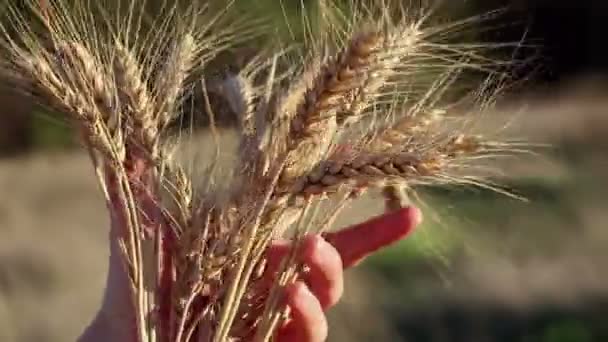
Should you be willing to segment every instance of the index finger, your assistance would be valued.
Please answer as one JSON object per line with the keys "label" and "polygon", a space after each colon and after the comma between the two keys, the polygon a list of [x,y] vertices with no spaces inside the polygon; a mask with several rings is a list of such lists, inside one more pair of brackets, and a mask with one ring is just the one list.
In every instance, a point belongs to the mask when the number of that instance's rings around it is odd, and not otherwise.
{"label": "index finger", "polygon": [[409,235],[413,230],[413,228],[421,222],[422,216],[419,209],[412,207],[398,210],[372,219],[366,222],[347,228],[343,230],[324,234],[325,239],[337,249],[342,258],[343,264],[345,268],[355,265],[365,257],[382,248],[398,241]]}

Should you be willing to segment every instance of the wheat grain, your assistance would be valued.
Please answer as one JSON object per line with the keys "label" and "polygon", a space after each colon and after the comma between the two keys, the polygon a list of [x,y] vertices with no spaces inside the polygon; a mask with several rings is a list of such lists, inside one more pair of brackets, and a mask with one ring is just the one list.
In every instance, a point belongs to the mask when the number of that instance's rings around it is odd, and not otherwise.
{"label": "wheat grain", "polygon": [[73,82],[73,85],[88,103],[88,109],[79,114],[88,115],[87,119],[91,121],[93,115],[98,114],[104,121],[108,121],[113,112],[113,101],[111,97],[112,90],[103,66],[87,48],[78,42],[59,42],[56,48],[57,54],[55,58],[57,59],[55,66],[65,82]]}
{"label": "wheat grain", "polygon": [[124,118],[128,120],[125,124],[129,125],[128,129],[133,131],[128,135],[135,143],[152,155],[156,155],[157,134],[156,127],[156,123],[153,118],[153,113],[152,100],[150,97],[137,57],[133,55],[133,51],[128,48],[118,41],[115,45],[114,73],[118,98],[121,104],[120,111]]}
{"label": "wheat grain", "polygon": [[170,54],[165,62],[165,66],[155,85],[157,95],[159,98],[159,125],[160,129],[164,129],[175,116],[176,105],[183,90],[184,84],[188,76],[188,73],[193,66],[197,52],[197,44],[191,33],[186,33],[176,38],[177,42],[173,44]]}
{"label": "wheat grain", "polygon": [[306,171],[310,166],[307,161],[320,159],[327,150],[337,129],[337,120],[336,115],[348,105],[349,97],[355,96],[355,90],[361,87],[364,70],[369,69],[371,60],[369,57],[374,49],[381,45],[382,37],[374,32],[357,35],[351,42],[349,47],[330,60],[321,65],[321,70],[313,81],[313,85],[305,92],[291,121],[289,133],[291,140],[292,159],[291,164],[286,171],[286,177],[296,177]]}
{"label": "wheat grain", "polygon": [[76,43],[64,43],[58,45],[56,55],[28,55],[23,51],[16,63],[30,78],[34,86],[52,107],[70,114],[77,123],[85,131],[84,136],[88,137],[93,147],[112,160],[121,160],[122,153],[115,148],[112,135],[114,127],[104,125],[116,115],[112,108],[112,103],[107,81],[103,79],[103,71],[96,63],[92,55],[82,46]]}
{"label": "wheat grain", "polygon": [[386,30],[366,30],[353,35],[343,50],[320,65],[320,70],[316,72],[312,84],[302,96],[303,97],[291,120],[289,131],[291,146],[292,161],[286,170],[284,177],[291,178],[301,175],[310,169],[311,165],[308,161],[322,158],[335,137],[339,125],[358,121],[362,113],[382,94],[380,90],[393,74],[397,74],[400,63],[405,59],[416,52],[421,34],[417,24],[404,23]]}
{"label": "wheat grain", "polygon": [[379,186],[392,181],[401,181],[413,183],[420,182],[426,177],[430,177],[443,168],[445,162],[441,155],[433,155],[423,156],[407,153],[380,155],[376,154],[370,155],[362,154],[347,162],[334,161],[329,160],[320,164],[309,174],[288,187],[285,191],[293,195],[305,196],[310,195],[326,194],[334,192],[341,186],[348,184],[357,187]]}

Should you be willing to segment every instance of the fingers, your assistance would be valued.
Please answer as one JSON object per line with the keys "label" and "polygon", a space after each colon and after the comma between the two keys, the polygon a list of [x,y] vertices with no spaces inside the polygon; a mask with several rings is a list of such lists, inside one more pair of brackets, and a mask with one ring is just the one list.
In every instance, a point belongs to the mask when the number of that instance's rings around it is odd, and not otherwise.
{"label": "fingers", "polygon": [[325,341],[328,335],[328,325],[321,304],[315,296],[303,282],[299,281],[290,285],[285,289],[286,293],[286,301],[291,310],[291,319],[282,327],[277,331],[277,341],[282,342],[320,342]]}
{"label": "fingers", "polygon": [[[303,280],[309,285],[312,292],[318,299],[323,309],[326,309],[336,304],[342,295],[344,287],[343,280],[343,270],[342,261],[340,256],[336,249],[319,235],[310,235],[304,238],[298,258],[308,269]],[[290,249],[290,244],[286,241],[281,240],[272,244],[267,254],[268,260],[268,264],[266,270],[266,280],[272,282],[275,274],[278,270],[282,259],[286,256]]]}
{"label": "fingers", "polygon": [[421,222],[422,217],[420,211],[416,208],[404,208],[400,210],[374,218],[366,222],[337,232],[329,233],[325,235],[327,241],[334,246],[341,256],[344,267],[349,267],[354,265],[370,254],[381,248],[400,240],[412,232],[413,228]]}
{"label": "fingers", "polygon": [[319,301],[324,310],[334,305],[338,302],[344,291],[342,259],[337,250],[320,236],[316,235],[312,235],[305,238],[303,250],[303,260],[310,269],[305,276],[305,280],[311,291]]}
{"label": "fingers", "polygon": [[[366,256],[407,236],[421,220],[421,214],[417,208],[406,208],[401,210],[379,217],[336,233],[330,233],[326,235],[327,241],[320,236],[316,235],[307,236],[302,243],[301,250],[297,252],[299,260],[308,266],[309,270],[305,275],[303,279],[287,286],[285,290],[287,304],[291,309],[291,318],[278,332],[277,338],[279,342],[323,342],[327,337],[328,329],[324,310],[336,304],[343,292],[343,268],[354,265]],[[282,259],[290,252],[290,241],[274,241],[268,252],[268,264],[266,270],[266,279],[272,281],[280,265]]]}
{"label": "fingers", "polygon": [[[415,208],[405,208],[395,212],[378,217],[366,222],[338,232],[325,234],[327,241],[318,236],[312,235],[305,238],[298,259],[310,268],[306,278],[312,292],[317,295],[323,308],[328,308],[335,304],[343,292],[343,268],[353,266],[368,255],[407,236],[421,220],[421,212]],[[272,243],[267,255],[268,259],[265,278],[267,282],[271,283],[280,265],[282,259],[290,251],[290,242],[286,240],[279,240]]]}
{"label": "fingers", "polygon": [[264,272],[265,277],[273,277],[275,273],[279,270],[281,263],[291,250],[292,242],[288,240],[274,240],[271,244],[266,252],[266,257],[267,263]]}

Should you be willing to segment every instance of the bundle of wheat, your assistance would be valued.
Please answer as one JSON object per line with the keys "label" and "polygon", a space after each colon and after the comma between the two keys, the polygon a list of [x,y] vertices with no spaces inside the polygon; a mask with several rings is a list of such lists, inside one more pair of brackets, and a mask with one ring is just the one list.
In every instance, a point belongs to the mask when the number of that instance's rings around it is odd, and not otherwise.
{"label": "bundle of wheat", "polygon": [[[455,103],[444,96],[468,69],[487,76],[479,92],[470,92],[457,99],[473,98],[478,105],[490,103],[506,75],[501,71],[506,64],[488,59],[481,52],[493,46],[486,44],[456,44],[452,41],[467,26],[485,19],[478,17],[448,24],[432,23],[427,12],[391,8],[386,5],[365,6],[353,4],[347,14],[325,3],[319,31],[304,52],[299,51],[300,67],[288,68],[282,76],[278,70],[281,60],[291,56],[283,50],[265,61],[260,56],[241,72],[213,82],[198,82],[208,60],[235,42],[251,36],[252,29],[240,24],[216,25],[224,18],[193,7],[180,11],[176,5],[149,19],[141,2],[133,1],[110,12],[101,10],[105,4],[49,2],[43,8],[34,0],[28,6],[30,17],[11,7],[7,22],[19,35],[5,33],[3,43],[9,57],[1,68],[9,80],[45,104],[64,113],[77,125],[95,168],[113,222],[131,284],[136,337],[143,341],[188,341],[205,326],[208,338],[217,341],[252,339],[268,341],[286,310],[279,301],[281,289],[299,275],[293,252],[285,260],[275,285],[262,294],[254,285],[264,265],[264,252],[271,241],[291,227],[296,249],[300,238],[307,232],[325,230],[348,201],[370,187],[383,189],[389,211],[406,204],[406,194],[417,186],[455,184],[494,187],[476,171],[488,169],[485,160],[520,152],[515,143],[490,141],[467,132],[474,116],[451,115],[450,110]],[[179,115],[186,92],[202,87],[205,106],[213,126],[213,104],[222,99],[238,116],[241,140],[238,162],[231,174],[228,195],[221,196],[214,187],[212,166],[203,179],[191,179],[191,175],[172,158],[171,146],[165,138],[168,125]]]}

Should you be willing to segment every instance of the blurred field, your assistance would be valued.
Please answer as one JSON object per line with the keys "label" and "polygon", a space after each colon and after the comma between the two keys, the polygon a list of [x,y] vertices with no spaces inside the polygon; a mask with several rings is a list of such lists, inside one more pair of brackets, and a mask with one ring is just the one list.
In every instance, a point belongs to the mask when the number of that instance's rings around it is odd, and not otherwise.
{"label": "blurred field", "polygon": [[[608,170],[608,93],[593,85],[530,100],[511,129],[538,142],[549,142],[554,146],[544,150],[542,158],[536,157],[507,165],[509,185],[517,192],[529,199],[528,203],[481,191],[439,190],[422,193],[427,206],[425,224],[411,239],[372,258],[356,271],[349,273],[346,297],[342,305],[332,311],[332,341],[505,341],[580,342],[608,340],[608,330],[603,323],[608,315],[608,274],[604,271],[608,258],[608,179],[605,175]],[[0,288],[0,341],[72,341],[92,317],[99,302],[105,275],[107,217],[86,156],[75,150],[34,154],[18,158],[0,160]],[[340,227],[382,210],[373,194],[361,200],[343,216]],[[488,117],[491,121],[522,106],[520,102],[502,108]],[[194,152],[208,145],[203,138],[192,145]],[[234,143],[228,134],[224,140],[227,145]]]}

